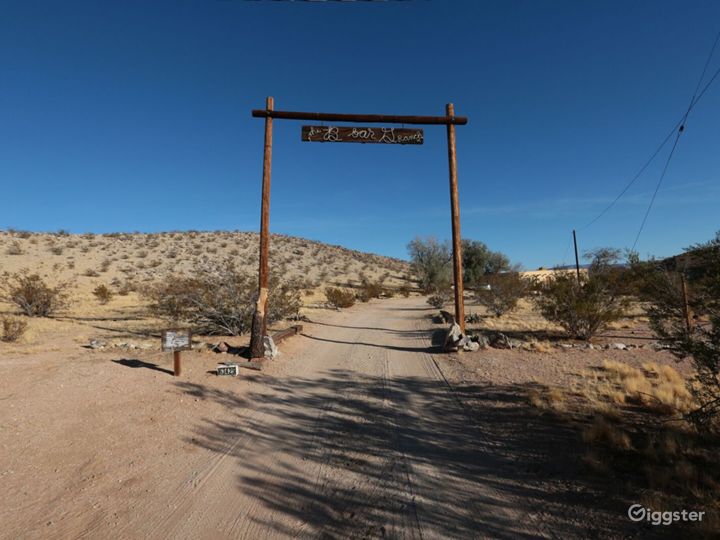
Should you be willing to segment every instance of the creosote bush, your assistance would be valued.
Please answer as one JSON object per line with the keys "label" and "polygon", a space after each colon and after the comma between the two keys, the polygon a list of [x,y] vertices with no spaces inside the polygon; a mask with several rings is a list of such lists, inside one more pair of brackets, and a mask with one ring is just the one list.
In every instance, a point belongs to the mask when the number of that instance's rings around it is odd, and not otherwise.
{"label": "creosote bush", "polygon": [[474,285],[476,286],[475,296],[478,302],[498,317],[515,309],[520,299],[526,295],[531,285],[530,279],[524,278],[517,272],[505,272],[503,273],[488,274],[480,277]]}
{"label": "creosote bush", "polygon": [[441,309],[450,301],[452,296],[450,291],[446,289],[443,290],[439,291],[435,294],[428,297],[427,302],[430,305],[438,309]]}
{"label": "creosote bush", "polygon": [[27,270],[23,270],[12,274],[5,273],[0,280],[0,299],[19,307],[23,314],[32,317],[49,317],[67,305],[69,284],[66,282],[58,283],[54,287],[49,285],[37,274],[32,274]]}
{"label": "creosote bush", "polygon": [[379,298],[383,293],[383,288],[379,282],[373,282],[367,279],[364,279],[361,284],[359,291],[357,295],[358,299],[362,302],[367,302],[371,299],[375,298]]}
{"label": "creosote bush", "polygon": [[[197,332],[210,335],[240,335],[249,331],[255,307],[257,288],[256,278],[237,269],[233,264],[227,262],[219,267],[199,266],[193,269],[189,276],[181,275],[170,276],[161,282],[145,287],[141,292],[150,302],[150,311],[156,316],[176,322],[184,322],[193,326]],[[300,289],[295,288],[292,283],[284,283],[274,277],[271,279],[266,317],[268,324],[298,313],[300,305]]]}
{"label": "creosote bush", "polygon": [[618,294],[601,276],[593,275],[589,277],[581,276],[579,284],[575,275],[571,273],[557,273],[549,278],[541,287],[542,294],[537,298],[537,308],[546,319],[561,326],[573,337],[585,340],[589,339],[608,324],[621,318],[627,305],[627,300]]}
{"label": "creosote bush", "polygon": [[337,308],[347,308],[353,306],[356,300],[355,293],[351,290],[329,287],[325,289],[325,295],[328,301],[328,303]]}
{"label": "creosote bush", "polygon": [[0,321],[0,340],[4,342],[16,342],[23,336],[28,326],[27,322],[22,319],[13,317],[3,317]]}
{"label": "creosote bush", "polygon": [[99,303],[104,305],[110,302],[114,295],[112,291],[105,285],[101,284],[93,290],[93,295],[98,299]]}

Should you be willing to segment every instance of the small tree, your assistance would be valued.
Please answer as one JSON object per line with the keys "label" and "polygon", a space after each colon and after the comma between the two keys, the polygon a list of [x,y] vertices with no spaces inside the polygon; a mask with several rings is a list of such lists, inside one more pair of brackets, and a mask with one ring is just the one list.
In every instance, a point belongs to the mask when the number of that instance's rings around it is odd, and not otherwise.
{"label": "small tree", "polygon": [[433,237],[424,239],[417,237],[408,246],[411,262],[411,269],[418,279],[421,290],[427,295],[450,287],[452,280],[451,254],[449,244],[445,242],[441,243]]}
{"label": "small tree", "polygon": [[479,281],[485,274],[494,274],[509,271],[511,267],[509,258],[502,253],[491,251],[486,244],[480,241],[466,239],[462,241],[462,254],[463,280],[466,285],[471,287]]}
{"label": "small tree", "polygon": [[[634,270],[645,277],[641,297],[652,302],[648,312],[651,327],[659,338],[669,347],[671,352],[680,358],[691,357],[696,370],[695,380],[688,386],[700,406],[689,413],[688,418],[699,430],[720,431],[720,231],[712,241],[694,246],[687,250],[689,265],[683,272],[669,271],[654,261],[643,263],[635,261]],[[689,310],[694,319],[688,325],[682,279],[684,278]]]}
{"label": "small tree", "polygon": [[32,274],[27,269],[11,274],[4,274],[0,281],[0,299],[19,307],[22,313],[30,317],[48,317],[67,306],[69,284],[65,281],[52,286],[48,285],[38,274]]}
{"label": "small tree", "polygon": [[515,309],[520,299],[526,295],[531,285],[531,281],[523,277],[517,272],[506,272],[486,275],[479,279],[475,284],[476,289],[475,296],[478,302],[498,317],[506,313]]}

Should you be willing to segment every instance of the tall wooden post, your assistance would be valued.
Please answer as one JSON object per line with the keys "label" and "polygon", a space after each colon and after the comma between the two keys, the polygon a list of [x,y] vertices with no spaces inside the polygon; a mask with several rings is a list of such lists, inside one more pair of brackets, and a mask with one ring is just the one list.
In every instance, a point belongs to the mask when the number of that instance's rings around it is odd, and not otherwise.
{"label": "tall wooden post", "polygon": [[576,232],[577,231],[573,230],[573,234],[574,250],[575,254],[576,270],[578,286],[580,283],[580,268],[579,263],[578,252],[576,236]]}
{"label": "tall wooden post", "polygon": [[[455,305],[455,317],[463,334],[465,333],[463,273],[462,268],[462,254],[458,186],[455,129],[455,124],[447,124],[448,152],[451,208],[453,251],[454,289]],[[446,116],[454,118],[454,105],[451,103],[446,105]]]}
{"label": "tall wooden post", "polygon": [[685,320],[686,325],[686,329],[688,336],[692,334],[693,324],[692,326],[691,312],[689,306],[688,294],[687,287],[687,283],[684,276],[682,272],[680,272],[681,289],[683,301],[683,312]]}
{"label": "tall wooden post", "polygon": [[[259,272],[258,291],[256,307],[252,323],[250,350],[251,358],[264,358],[264,348],[263,339],[266,334],[266,316],[269,282],[269,223],[271,172],[272,142],[272,120],[271,116],[265,116],[265,125],[264,152],[260,234]],[[267,97],[266,104],[266,111],[272,111],[274,107],[274,101],[272,97]]]}

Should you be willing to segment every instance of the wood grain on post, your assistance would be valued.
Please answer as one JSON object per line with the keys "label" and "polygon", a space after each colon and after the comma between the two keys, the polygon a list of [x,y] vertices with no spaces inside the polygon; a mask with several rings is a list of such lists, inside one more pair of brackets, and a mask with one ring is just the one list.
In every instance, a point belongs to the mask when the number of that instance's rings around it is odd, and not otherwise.
{"label": "wood grain on post", "polygon": [[176,377],[181,375],[181,351],[173,351],[174,374]]}
{"label": "wood grain on post", "polygon": [[[447,123],[447,130],[451,208],[452,226],[453,256],[455,311],[455,318],[463,334],[465,334],[464,299],[462,260],[459,199],[458,188],[455,127],[454,123]],[[446,117],[454,117],[454,107],[451,103],[446,105]]]}
{"label": "wood grain on post", "polygon": [[687,288],[687,284],[684,276],[681,271],[680,276],[683,301],[683,310],[686,326],[686,330],[689,336],[692,332],[693,326],[692,324],[691,313],[689,306],[688,293]]}
{"label": "wood grain on post", "polygon": [[[264,348],[263,339],[266,334],[267,326],[266,316],[269,281],[269,223],[272,149],[272,116],[265,115],[265,129],[264,150],[261,213],[260,240],[259,269],[258,294],[256,306],[252,324],[250,348],[251,358],[264,358]],[[266,109],[269,113],[274,110],[274,101],[272,97],[268,97],[266,101]]]}
{"label": "wood grain on post", "polygon": [[252,116],[258,118],[272,118],[298,120],[310,120],[326,122],[332,122],[337,121],[341,122],[362,123],[381,123],[439,125],[465,125],[469,120],[465,117],[457,117],[449,114],[445,116],[414,116],[392,115],[363,114],[330,113],[283,111],[275,111],[271,109],[264,110],[252,110]]}

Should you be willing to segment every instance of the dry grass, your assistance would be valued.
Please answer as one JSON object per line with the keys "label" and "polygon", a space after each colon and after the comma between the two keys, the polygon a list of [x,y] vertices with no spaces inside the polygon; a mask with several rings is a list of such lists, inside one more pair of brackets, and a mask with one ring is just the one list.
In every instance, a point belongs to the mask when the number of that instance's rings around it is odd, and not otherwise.
{"label": "dry grass", "polygon": [[552,403],[562,403],[563,416],[579,426],[579,435],[586,448],[582,460],[589,469],[599,475],[621,479],[632,492],[643,494],[640,502],[653,509],[692,508],[706,510],[709,519],[693,530],[698,534],[716,534],[719,514],[720,470],[717,466],[717,441],[700,436],[681,416],[695,405],[684,376],[672,367],[651,362],[635,367],[622,362],[606,360],[595,369],[582,372],[580,382],[564,392],[564,397],[551,394],[551,390],[529,392],[529,400],[532,406],[544,411],[554,408]]}
{"label": "dry grass", "polygon": [[566,397],[565,392],[558,388],[533,388],[528,391],[528,400],[533,407],[540,409],[561,412],[566,410]]}

